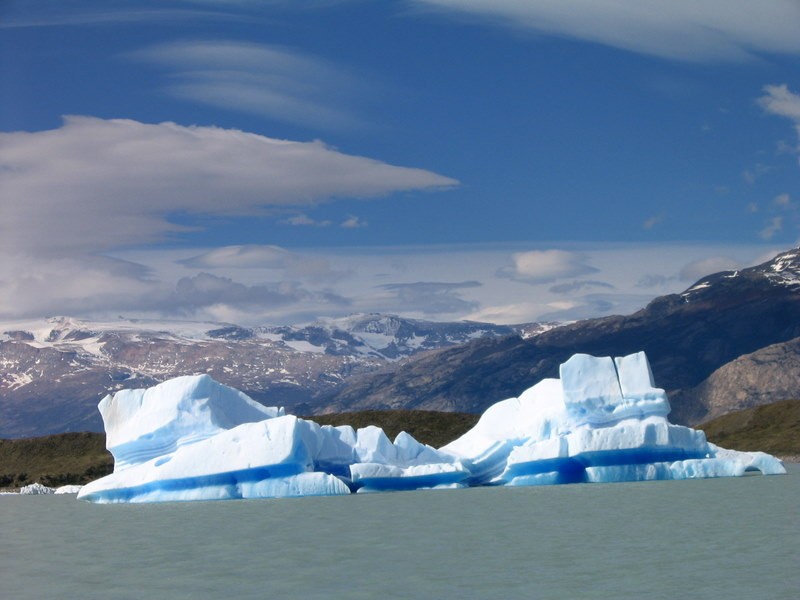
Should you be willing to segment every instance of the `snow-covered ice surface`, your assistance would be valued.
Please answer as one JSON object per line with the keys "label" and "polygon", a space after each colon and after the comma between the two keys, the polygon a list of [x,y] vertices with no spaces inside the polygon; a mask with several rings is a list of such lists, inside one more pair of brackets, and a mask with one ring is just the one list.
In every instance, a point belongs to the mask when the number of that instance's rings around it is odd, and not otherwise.
{"label": "snow-covered ice surface", "polygon": [[50,495],[55,493],[55,489],[50,487],[45,486],[37,482],[28,485],[20,488],[19,494],[24,495]]}
{"label": "snow-covered ice surface", "polygon": [[516,397],[491,405],[473,429],[439,450],[420,443],[403,431],[392,442],[380,428],[327,427],[283,413],[282,409],[261,406],[240,392],[217,383],[208,376],[180,377],[146,390],[125,390],[103,399],[99,405],[107,433],[107,444],[115,459],[114,473],[82,487],[77,498],[98,502],[143,502],[328,495],[428,488],[455,488],[470,485],[535,485],[737,476],[752,470],[767,474],[786,473],[781,462],[768,454],[728,451],[707,442],[703,432],[668,423],[669,404],[665,392],[656,387],[644,352],[614,359],[577,354],[560,367],[560,379],[546,379]]}

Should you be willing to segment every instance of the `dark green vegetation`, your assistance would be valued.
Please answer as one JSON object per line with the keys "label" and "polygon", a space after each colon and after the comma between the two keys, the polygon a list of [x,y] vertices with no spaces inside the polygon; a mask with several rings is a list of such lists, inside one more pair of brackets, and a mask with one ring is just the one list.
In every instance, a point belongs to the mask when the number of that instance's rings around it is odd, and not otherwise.
{"label": "dark green vegetation", "polygon": [[732,449],[754,451],[758,450],[778,455],[800,456],[800,400],[786,400],[771,404],[747,409],[722,416],[696,427],[703,430],[710,441],[723,447]]}
{"label": "dark green vegetation", "polygon": [[398,433],[405,431],[413,436],[417,441],[438,448],[454,440],[470,429],[477,423],[479,415],[470,413],[460,413],[429,411],[395,410],[366,410],[366,411],[320,415],[308,417],[321,425],[350,425],[355,429],[373,424],[382,428],[389,438],[393,440]]}
{"label": "dark green vegetation", "polygon": [[36,482],[52,487],[70,484],[83,484],[110,473],[113,468],[113,459],[105,448],[105,435],[96,433],[67,433],[36,438],[18,439],[0,439],[0,488],[16,488]]}

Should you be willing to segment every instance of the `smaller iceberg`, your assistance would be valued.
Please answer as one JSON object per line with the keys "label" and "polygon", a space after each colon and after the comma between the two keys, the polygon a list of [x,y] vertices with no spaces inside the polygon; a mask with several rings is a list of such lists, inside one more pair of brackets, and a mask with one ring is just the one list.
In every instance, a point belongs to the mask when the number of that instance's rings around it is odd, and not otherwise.
{"label": "smaller iceberg", "polygon": [[786,473],[781,462],[768,454],[728,451],[708,443],[703,432],[668,422],[669,402],[664,391],[655,387],[651,370],[644,352],[614,359],[577,354],[560,366],[560,379],[545,379],[518,397],[499,402],[488,409],[473,429],[440,450],[459,458],[471,471],[471,485],[500,485],[519,486],[587,482],[591,483],[708,477],[737,476],[749,471],[771,474]]}
{"label": "smaller iceberg", "polygon": [[19,495],[50,495],[54,494],[56,490],[53,488],[49,487],[37,482],[24,486],[19,490]]}
{"label": "smaller iceberg", "polygon": [[668,423],[670,407],[665,391],[656,388],[647,358],[642,352],[617,359],[577,354],[560,366],[560,379],[545,379],[518,396],[493,404],[482,416],[474,428],[439,450],[422,444],[403,431],[392,442],[379,427],[325,426],[284,413],[283,408],[262,406],[238,391],[220,384],[206,375],[176,378],[146,390],[125,390],[104,398],[99,405],[107,435],[107,446],[115,458],[114,473],[80,488],[78,498],[98,503],[174,501],[288,497],[490,485],[522,486],[738,476],[754,470],[766,474],[786,473],[781,462],[768,454],[729,451],[708,443],[703,432]]}

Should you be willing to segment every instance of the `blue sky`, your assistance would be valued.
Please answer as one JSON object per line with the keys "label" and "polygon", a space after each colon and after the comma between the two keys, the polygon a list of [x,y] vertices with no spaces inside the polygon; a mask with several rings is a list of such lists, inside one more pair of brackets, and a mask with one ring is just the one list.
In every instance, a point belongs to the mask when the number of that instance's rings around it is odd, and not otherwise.
{"label": "blue sky", "polygon": [[432,319],[485,319],[499,322],[579,318],[634,310],[657,294],[678,291],[706,272],[749,265],[799,240],[800,3],[795,0],[561,1],[513,0],[291,1],[10,1],[0,3],[0,253],[0,317],[8,319],[66,313],[95,318],[118,314],[258,322],[292,322],[359,311],[388,311]]}

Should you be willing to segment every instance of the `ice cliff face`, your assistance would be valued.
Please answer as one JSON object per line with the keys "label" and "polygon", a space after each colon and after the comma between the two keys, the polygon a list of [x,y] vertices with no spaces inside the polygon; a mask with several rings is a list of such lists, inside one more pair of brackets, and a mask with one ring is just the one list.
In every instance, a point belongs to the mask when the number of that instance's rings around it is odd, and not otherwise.
{"label": "ice cliff face", "polygon": [[754,469],[768,475],[786,472],[779,460],[766,454],[727,451],[708,443],[702,432],[668,423],[669,404],[665,392],[655,387],[644,352],[616,359],[576,355],[560,366],[560,379],[545,379],[522,394],[489,407],[473,430],[439,450],[421,444],[403,432],[392,443],[379,428],[330,427],[284,414],[282,409],[261,407],[241,393],[221,385],[206,376],[179,378],[146,390],[124,391],[102,399],[100,406],[115,464],[115,472],[82,488],[79,498],[97,502],[136,502],[347,494],[357,492],[462,487],[469,485],[532,485],[735,476]]}

